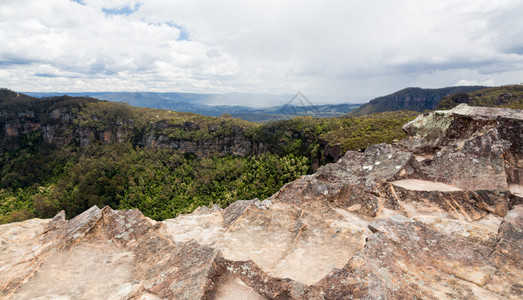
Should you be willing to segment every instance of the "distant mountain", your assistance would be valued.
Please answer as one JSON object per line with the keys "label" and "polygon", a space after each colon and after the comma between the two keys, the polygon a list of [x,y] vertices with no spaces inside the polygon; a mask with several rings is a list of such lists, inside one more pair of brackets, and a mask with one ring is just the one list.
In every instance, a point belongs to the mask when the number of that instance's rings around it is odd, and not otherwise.
{"label": "distant mountain", "polygon": [[[77,97],[87,97],[116,102],[122,102],[139,107],[174,110],[180,112],[190,112],[208,116],[220,116],[224,114],[228,114],[234,117],[254,122],[264,122],[275,120],[289,119],[296,116],[328,117],[344,115],[357,108],[360,104],[307,105],[295,105],[288,100],[292,99],[292,95],[272,95],[233,93],[225,94],[172,93],[138,92],[84,92],[82,93],[67,93],[68,96]],[[63,93],[50,93],[26,92],[25,94],[35,97],[50,97],[63,95]],[[263,108],[247,106],[257,103],[277,103],[281,105]],[[246,105],[215,105],[219,103],[246,103]],[[288,103],[283,105],[280,103]]]}
{"label": "distant mountain", "polygon": [[462,103],[464,103],[473,106],[504,107],[518,109],[523,109],[523,85],[511,85],[487,88],[471,92],[463,92],[443,97],[439,103],[434,107],[439,110],[443,110],[450,109]]}
{"label": "distant mountain", "polygon": [[264,122],[289,119],[299,116],[309,116],[318,118],[342,116],[359,107],[361,104],[330,104],[326,105],[320,105],[316,106],[312,105],[303,106],[293,105],[287,105],[258,109],[251,109],[251,111],[231,113],[233,117],[253,122],[264,123]]}
{"label": "distant mountain", "polygon": [[[206,105],[206,103],[212,101],[218,95],[210,94],[186,93],[165,93],[143,92],[83,92],[81,93],[66,93],[68,96],[77,97],[87,97],[114,102],[122,102],[127,103],[133,106],[173,110],[181,112],[192,112],[209,116],[218,116],[226,112],[235,111],[243,112],[248,110],[247,108],[237,107],[235,106],[229,109],[223,107]],[[35,97],[45,97],[60,96],[65,93],[54,93],[24,92],[27,95]]]}
{"label": "distant mountain", "polygon": [[354,110],[349,113],[350,116],[360,116],[372,113],[380,112],[406,110],[422,112],[422,111],[434,109],[440,100],[445,96],[463,92],[472,92],[480,89],[487,88],[484,86],[457,86],[455,87],[450,87],[434,89],[427,89],[412,87],[404,89],[389,95],[376,98]]}

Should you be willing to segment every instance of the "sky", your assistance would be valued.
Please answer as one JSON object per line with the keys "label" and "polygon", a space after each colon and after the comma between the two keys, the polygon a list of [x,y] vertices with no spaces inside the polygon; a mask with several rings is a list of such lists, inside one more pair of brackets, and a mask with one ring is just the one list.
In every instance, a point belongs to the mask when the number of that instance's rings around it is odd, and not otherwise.
{"label": "sky", "polygon": [[0,86],[19,91],[60,92],[139,91],[164,92],[294,94],[299,91],[320,103],[362,102],[408,87],[434,88],[459,85],[490,85],[519,84],[523,81],[523,0],[518,0],[288,0],[69,0],[0,0]]}

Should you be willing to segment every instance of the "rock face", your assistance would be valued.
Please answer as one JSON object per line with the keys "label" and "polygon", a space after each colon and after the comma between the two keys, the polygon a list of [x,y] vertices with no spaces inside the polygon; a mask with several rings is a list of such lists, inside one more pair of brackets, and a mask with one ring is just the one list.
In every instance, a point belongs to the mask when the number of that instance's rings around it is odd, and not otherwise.
{"label": "rock face", "polygon": [[365,152],[348,152],[336,163],[321,167],[315,175],[306,176],[286,185],[276,194],[265,200],[237,201],[225,209],[204,207],[190,214],[159,222],[152,221],[135,210],[119,211],[95,207],[68,221],[61,213],[51,220],[32,220],[0,226],[0,299],[423,299],[521,299],[523,295],[523,193],[523,113],[519,111],[460,106],[453,110],[422,115],[404,127],[411,136],[395,145],[380,144],[368,147]]}
{"label": "rock face", "polygon": [[[30,139],[54,145],[58,147],[74,146],[85,146],[99,143],[104,144],[128,142],[136,146],[154,148],[166,148],[205,157],[219,155],[238,155],[242,156],[255,151],[264,145],[246,136],[247,126],[242,122],[237,122],[230,119],[206,117],[180,113],[168,112],[166,116],[154,115],[160,112],[142,108],[134,108],[121,104],[104,102],[94,99],[62,97],[56,97],[43,100],[22,95],[4,89],[0,89],[0,147],[0,153],[21,148],[26,140]],[[145,119],[141,119],[142,114],[152,114]]]}

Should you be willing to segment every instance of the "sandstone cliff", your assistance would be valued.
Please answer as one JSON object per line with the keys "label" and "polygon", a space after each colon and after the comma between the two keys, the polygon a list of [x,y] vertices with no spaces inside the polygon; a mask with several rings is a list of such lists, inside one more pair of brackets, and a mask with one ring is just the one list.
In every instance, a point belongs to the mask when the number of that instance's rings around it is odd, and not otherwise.
{"label": "sandstone cliff", "polygon": [[521,299],[523,295],[523,242],[523,111],[461,106],[450,111],[438,111],[421,116],[404,126],[410,137],[394,145],[380,144],[368,147],[364,153],[348,151],[337,163],[324,166],[315,173],[285,185],[279,192],[265,200],[238,201],[226,208],[201,208],[193,213],[160,222],[151,221],[136,210],[119,211],[95,207],[68,221],[62,212],[51,220],[36,219],[0,226],[0,299],[428,299]]}
{"label": "sandstone cliff", "polygon": [[90,98],[75,98],[66,96],[38,99],[4,89],[0,89],[0,148],[0,153],[23,148],[22,144],[28,140],[39,143],[44,142],[58,147],[71,146],[83,146],[99,143],[104,144],[128,142],[140,147],[159,147],[186,152],[194,153],[200,156],[223,155],[244,155],[264,146],[255,142],[245,134],[254,124],[233,118],[207,117],[196,114],[134,107],[121,103],[106,102]]}

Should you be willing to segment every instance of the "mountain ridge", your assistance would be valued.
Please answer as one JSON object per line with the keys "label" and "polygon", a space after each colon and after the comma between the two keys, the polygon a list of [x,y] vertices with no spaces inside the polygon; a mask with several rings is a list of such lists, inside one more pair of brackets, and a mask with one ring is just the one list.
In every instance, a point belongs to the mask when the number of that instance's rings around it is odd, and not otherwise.
{"label": "mountain ridge", "polygon": [[[239,93],[227,94],[208,94],[186,93],[122,92],[102,92],[70,93],[71,96],[84,96],[97,97],[103,100],[116,101],[121,101],[135,106],[164,109],[170,109],[183,112],[192,112],[210,116],[219,116],[223,114],[227,114],[237,118],[255,122],[265,122],[292,118],[298,116],[327,117],[348,115],[349,116],[361,116],[373,113],[404,110],[421,112],[435,109],[436,107],[447,108],[451,107],[438,105],[441,99],[457,94],[456,98],[463,93],[468,93],[487,88],[483,86],[453,86],[441,88],[431,88],[409,87],[395,92],[391,94],[375,98],[364,104],[330,104],[314,105],[310,103],[299,103],[300,105],[293,104],[290,95],[255,95]],[[215,105],[226,100],[228,96],[237,100],[252,97],[263,97],[277,101],[283,101],[288,103],[264,108],[259,108],[242,105]],[[47,96],[55,96],[61,93],[39,93],[35,92],[27,94],[38,97]]]}
{"label": "mountain ridge", "polygon": [[453,86],[455,87],[450,87],[430,89],[425,88],[413,87],[406,88],[388,95],[376,98],[348,113],[349,116],[359,116],[367,114],[380,112],[402,110],[408,110],[422,112],[426,110],[433,110],[442,97],[461,92],[471,92],[479,89],[486,88],[483,86]]}
{"label": "mountain ridge", "polygon": [[[90,97],[113,102],[124,102],[134,106],[196,113],[208,116],[220,116],[224,114],[229,114],[234,117],[249,121],[264,122],[275,120],[288,119],[298,116],[326,117],[341,116],[358,107],[360,104],[328,104],[314,105],[310,103],[292,103],[292,95],[267,95],[236,93],[222,94],[207,94],[172,92],[159,93],[153,92],[81,92],[77,93],[65,93],[72,97]],[[226,105],[218,103],[253,103],[266,102],[267,100],[272,103],[281,103],[262,108],[245,105]],[[64,93],[49,93],[27,92],[23,94],[39,98],[46,97],[63,96]]]}

